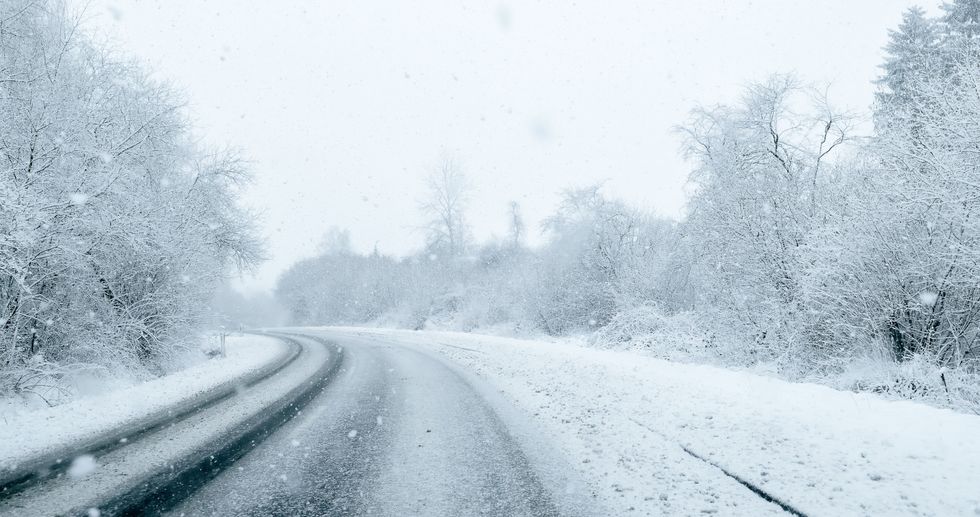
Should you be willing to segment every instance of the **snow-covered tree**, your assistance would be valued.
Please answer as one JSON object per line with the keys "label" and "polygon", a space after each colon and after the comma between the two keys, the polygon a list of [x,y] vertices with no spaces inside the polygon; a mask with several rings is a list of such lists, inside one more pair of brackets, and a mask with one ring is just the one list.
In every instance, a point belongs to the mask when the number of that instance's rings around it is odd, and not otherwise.
{"label": "snow-covered tree", "polygon": [[947,45],[951,39],[963,39],[968,40],[980,37],[980,0],[953,0],[942,5],[943,15],[940,19]]}
{"label": "snow-covered tree", "polygon": [[878,133],[869,151],[871,156],[854,181],[858,199],[841,228],[827,236],[822,271],[829,279],[820,284],[814,306],[817,313],[826,314],[837,343],[858,340],[881,346],[900,362],[921,354],[944,366],[958,366],[977,359],[980,317],[980,227],[977,210],[980,205],[980,171],[976,157],[980,134],[980,97],[975,86],[980,83],[980,40],[949,39],[957,51],[945,53],[951,60],[944,75],[918,74],[905,85],[911,100],[908,110],[891,110],[889,103],[878,106]]}
{"label": "snow-covered tree", "polygon": [[915,83],[923,76],[938,71],[940,66],[939,43],[939,34],[935,21],[927,17],[921,8],[913,7],[904,13],[901,25],[895,30],[889,30],[889,43],[885,46],[886,58],[882,68],[884,72],[877,82],[879,89],[876,94],[879,105],[888,106],[887,110],[907,109],[912,92],[911,85]]}
{"label": "snow-covered tree", "polygon": [[715,321],[759,355],[759,359],[776,359],[787,353],[797,328],[793,323],[804,310],[800,290],[801,252],[813,229],[824,223],[825,185],[831,176],[827,160],[847,140],[848,120],[819,102],[812,115],[799,115],[792,107],[803,100],[805,92],[792,77],[775,76],[766,82],[750,86],[740,106],[697,110],[686,130],[686,152],[696,165],[690,179],[697,189],[689,203],[689,215],[685,230],[698,265],[700,308],[719,313]]}
{"label": "snow-covered tree", "polygon": [[248,177],[240,160],[227,153],[205,153],[192,142],[178,100],[169,89],[147,78],[143,71],[85,40],[76,20],[61,3],[0,1],[0,262],[0,389],[27,391],[44,384],[56,384],[59,373],[69,364],[153,366],[158,358],[188,337],[202,318],[213,287],[231,264],[250,265],[260,256],[248,215],[237,206],[235,194]]}
{"label": "snow-covered tree", "polygon": [[384,314],[394,309],[403,298],[406,269],[398,261],[376,252],[366,256],[358,254],[345,247],[328,251],[320,256],[298,262],[281,275],[276,288],[276,298],[288,311],[292,323],[302,325],[354,324],[374,321]]}
{"label": "snow-covered tree", "polygon": [[593,329],[606,324],[620,308],[657,297],[657,282],[661,279],[655,270],[663,264],[657,258],[659,253],[669,247],[667,240],[671,225],[622,202],[609,199],[600,192],[601,186],[594,186],[567,190],[557,211],[543,223],[550,241],[537,255],[535,271],[536,277],[528,294],[529,306],[542,328],[549,333],[560,334],[574,330]]}

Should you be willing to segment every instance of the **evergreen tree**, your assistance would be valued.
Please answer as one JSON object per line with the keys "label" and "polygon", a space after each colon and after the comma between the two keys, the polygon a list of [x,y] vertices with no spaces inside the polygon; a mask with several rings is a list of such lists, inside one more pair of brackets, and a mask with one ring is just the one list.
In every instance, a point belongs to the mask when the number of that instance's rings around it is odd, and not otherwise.
{"label": "evergreen tree", "polygon": [[917,7],[912,7],[904,13],[902,22],[898,29],[889,31],[890,40],[885,49],[887,56],[883,65],[884,75],[876,82],[882,87],[877,94],[878,102],[889,109],[900,109],[909,105],[912,100],[912,84],[924,74],[936,69],[938,61],[938,33],[935,22],[925,16],[925,12]]}
{"label": "evergreen tree", "polygon": [[955,0],[952,2],[943,4],[942,8],[944,13],[941,19],[943,26],[944,35],[948,38],[959,39],[975,39],[980,37],[980,0]]}

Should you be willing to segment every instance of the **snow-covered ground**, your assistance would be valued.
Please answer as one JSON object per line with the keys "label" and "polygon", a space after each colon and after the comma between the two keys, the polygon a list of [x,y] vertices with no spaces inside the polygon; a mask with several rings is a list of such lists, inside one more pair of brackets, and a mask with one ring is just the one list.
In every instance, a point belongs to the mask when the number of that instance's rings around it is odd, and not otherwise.
{"label": "snow-covered ground", "polygon": [[280,340],[258,336],[228,337],[226,357],[218,357],[153,380],[97,396],[82,398],[66,404],[5,417],[0,428],[0,473],[56,451],[84,445],[108,432],[133,425],[232,383],[285,358],[289,352],[287,345]]}
{"label": "snow-covered ground", "polygon": [[[758,496],[745,485],[751,485],[805,515],[975,515],[980,513],[980,417],[909,402],[884,400],[872,395],[838,391],[823,386],[795,383],[716,367],[675,363],[630,353],[592,349],[567,343],[553,343],[445,332],[419,332],[379,329],[331,328],[338,332],[373,335],[435,351],[474,371],[530,415],[563,453],[575,459],[580,475],[593,486],[597,500],[617,514],[758,514]],[[760,507],[775,514],[784,511],[774,503]]]}

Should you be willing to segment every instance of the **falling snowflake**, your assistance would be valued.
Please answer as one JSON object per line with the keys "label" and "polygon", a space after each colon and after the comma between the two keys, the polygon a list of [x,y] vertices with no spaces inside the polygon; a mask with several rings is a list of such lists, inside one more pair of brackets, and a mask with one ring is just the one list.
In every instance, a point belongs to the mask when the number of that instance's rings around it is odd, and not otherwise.
{"label": "falling snowflake", "polygon": [[938,294],[933,291],[927,290],[919,293],[918,298],[919,302],[923,305],[929,307],[933,307],[936,303],[938,298]]}
{"label": "falling snowflake", "polygon": [[69,194],[69,200],[72,205],[80,206],[86,204],[89,198],[87,194],[79,192]]}
{"label": "falling snowflake", "polygon": [[77,457],[73,460],[67,472],[70,477],[77,478],[83,477],[89,475],[99,467],[93,455],[85,454]]}

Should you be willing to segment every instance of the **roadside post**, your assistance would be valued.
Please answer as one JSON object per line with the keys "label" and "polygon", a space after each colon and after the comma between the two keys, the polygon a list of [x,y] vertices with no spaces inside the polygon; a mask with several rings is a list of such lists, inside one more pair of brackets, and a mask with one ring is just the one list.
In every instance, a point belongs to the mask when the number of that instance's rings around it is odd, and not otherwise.
{"label": "roadside post", "polygon": [[226,337],[227,333],[225,331],[225,327],[220,325],[220,345],[221,355],[223,358],[226,357]]}

